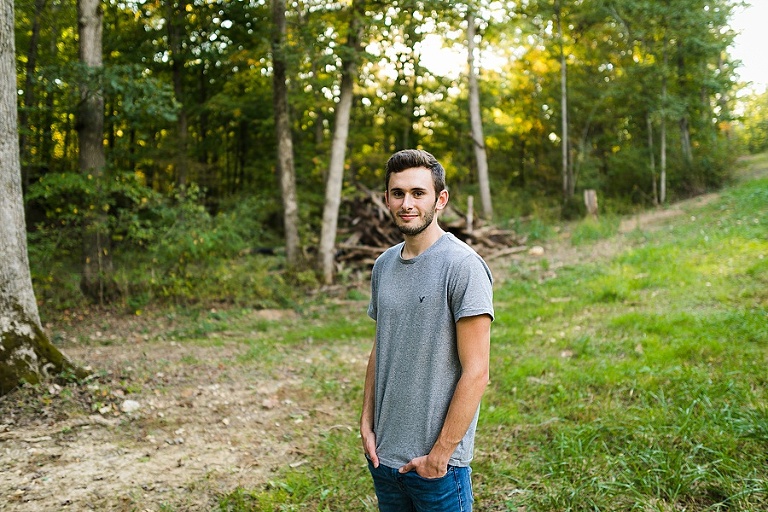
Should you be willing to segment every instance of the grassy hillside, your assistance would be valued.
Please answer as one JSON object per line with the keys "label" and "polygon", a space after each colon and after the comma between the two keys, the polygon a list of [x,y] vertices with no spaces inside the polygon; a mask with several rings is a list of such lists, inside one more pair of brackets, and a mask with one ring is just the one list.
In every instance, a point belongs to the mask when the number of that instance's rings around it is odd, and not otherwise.
{"label": "grassy hillside", "polygon": [[[569,260],[526,258],[505,263],[495,286],[497,314],[492,337],[492,382],[483,403],[476,454],[474,480],[478,510],[768,510],[768,394],[768,179],[753,171],[767,162],[754,160],[746,179],[707,201],[683,207],[681,214],[622,233],[584,224],[572,226],[563,251],[579,248]],[[373,492],[359,447],[356,425],[360,396],[361,361],[319,368],[306,383],[308,393],[336,402],[338,428],[321,429],[306,464],[279,474],[264,489],[240,489],[220,499],[222,510],[375,510]],[[373,327],[355,322],[350,339],[338,342],[357,353],[365,353]],[[341,338],[346,323],[332,318],[320,323],[325,341]],[[604,239],[585,241],[578,232],[614,232]],[[294,338],[306,337],[306,325]],[[283,339],[292,338],[290,325]],[[615,219],[602,222],[616,227]]]}

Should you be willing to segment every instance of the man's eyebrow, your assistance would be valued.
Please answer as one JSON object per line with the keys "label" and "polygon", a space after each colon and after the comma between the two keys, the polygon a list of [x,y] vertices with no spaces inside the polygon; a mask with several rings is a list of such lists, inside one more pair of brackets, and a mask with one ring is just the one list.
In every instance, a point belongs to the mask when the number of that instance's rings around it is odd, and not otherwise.
{"label": "man's eyebrow", "polygon": [[[416,186],[406,190],[412,191],[427,191],[427,188],[423,187],[417,187]],[[398,191],[403,191],[407,189],[405,189],[401,187],[394,187],[390,189],[391,192]]]}

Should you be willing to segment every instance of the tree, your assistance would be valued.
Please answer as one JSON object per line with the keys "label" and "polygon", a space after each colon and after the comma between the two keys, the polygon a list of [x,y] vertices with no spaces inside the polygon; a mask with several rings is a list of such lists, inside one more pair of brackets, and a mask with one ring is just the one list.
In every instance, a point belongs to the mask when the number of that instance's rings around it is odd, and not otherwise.
{"label": "tree", "polygon": [[183,195],[188,179],[187,145],[188,137],[188,119],[185,98],[184,76],[185,62],[183,54],[183,33],[185,29],[185,21],[187,4],[185,0],[168,2],[167,24],[168,28],[168,41],[171,59],[171,70],[175,96],[177,101],[182,105],[178,112],[177,131],[179,145],[176,160],[176,181]]}
{"label": "tree", "polygon": [[480,107],[479,87],[474,63],[475,35],[476,31],[474,14],[471,6],[467,7],[467,15],[468,60],[469,86],[469,105],[473,148],[476,159],[483,215],[485,219],[492,219],[493,213],[485,142]]}
{"label": "tree", "polygon": [[294,269],[298,266],[300,258],[300,240],[298,230],[299,219],[294,162],[294,153],[288,106],[288,94],[286,70],[287,66],[286,43],[286,13],[285,0],[273,0],[273,32],[272,36],[273,70],[273,93],[274,109],[277,143],[277,158],[283,205],[283,216],[285,236],[287,265]]}
{"label": "tree", "polygon": [[335,245],[338,219],[342,190],[346,149],[358,61],[361,50],[361,38],[364,12],[360,12],[363,1],[357,0],[352,3],[349,12],[350,17],[345,57],[343,63],[339,99],[336,109],[335,123],[326,188],[318,256],[319,269],[325,284],[331,284],[333,280],[335,257]]}
{"label": "tree", "polygon": [[49,340],[42,329],[32,284],[27,253],[26,232],[22,194],[18,131],[17,92],[14,55],[15,54],[13,0],[0,0],[0,246],[4,247],[0,255],[0,396],[6,394],[23,382],[37,383],[47,376],[71,370],[79,377],[86,377],[86,372],[74,366]]}
{"label": "tree", "polygon": [[111,300],[116,293],[116,287],[112,277],[113,269],[110,236],[102,191],[106,160],[104,146],[104,100],[100,77],[103,63],[102,55],[103,13],[100,0],[78,0],[78,19],[80,43],[80,61],[88,72],[84,81],[81,85],[81,97],[78,114],[79,150],[79,167],[82,174],[95,183],[95,194],[92,211],[85,217],[83,241],[83,272],[81,280],[81,289],[86,296],[102,304]]}
{"label": "tree", "polygon": [[29,112],[34,108],[36,101],[36,91],[32,84],[37,68],[42,13],[45,8],[47,0],[35,0],[34,5],[34,12],[32,18],[31,34],[27,54],[27,60],[25,68],[24,94],[22,98],[24,108],[22,108],[19,114],[20,140],[20,151],[22,155],[22,167],[23,183],[24,189],[28,188],[29,184],[31,180],[29,166],[29,144],[27,140],[27,134],[29,131]]}
{"label": "tree", "polygon": [[572,167],[569,166],[569,140],[568,117],[567,86],[567,61],[564,46],[564,39],[562,25],[562,13],[560,2],[556,0],[555,5],[555,18],[557,29],[557,36],[559,41],[560,65],[560,81],[561,129],[561,149],[562,163],[563,197],[564,201],[568,201],[574,196],[575,188],[575,181],[572,172]]}

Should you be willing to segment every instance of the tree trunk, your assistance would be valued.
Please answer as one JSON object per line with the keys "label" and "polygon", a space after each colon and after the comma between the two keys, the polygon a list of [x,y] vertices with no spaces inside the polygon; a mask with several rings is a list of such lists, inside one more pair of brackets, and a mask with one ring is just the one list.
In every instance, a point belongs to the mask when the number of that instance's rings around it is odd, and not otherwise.
{"label": "tree trunk", "polygon": [[[693,158],[689,122],[687,111],[687,104],[685,110],[679,121],[681,149],[686,164],[690,166]],[[682,39],[677,39],[677,67],[678,87],[681,94],[684,94],[687,88],[686,71],[686,67],[684,53],[684,45]]]}
{"label": "tree trunk", "polygon": [[666,177],[667,157],[666,150],[667,142],[666,138],[667,96],[667,66],[668,60],[665,40],[663,50],[663,61],[664,65],[663,69],[662,88],[662,108],[660,126],[660,167],[659,190],[659,204],[664,204],[666,201]]}
{"label": "tree trunk", "polygon": [[652,183],[652,197],[654,206],[657,206],[659,203],[656,178],[655,157],[655,152],[653,138],[653,127],[650,113],[646,116],[648,136],[649,160]]}
{"label": "tree trunk", "polygon": [[693,158],[689,122],[687,116],[682,116],[679,121],[681,144],[681,150],[686,163],[690,165]]}
{"label": "tree trunk", "polygon": [[563,199],[566,200],[572,198],[575,187],[568,162],[568,149],[569,143],[567,105],[567,65],[564,47],[561,14],[559,1],[556,5],[556,18],[560,50],[561,76],[561,119],[562,145],[561,149],[562,157],[562,181]]}
{"label": "tree trunk", "polygon": [[182,54],[182,36],[186,12],[186,0],[180,0],[177,2],[169,2],[168,25],[169,46],[171,55],[171,67],[175,98],[181,106],[178,113],[177,124],[178,145],[176,149],[177,155],[175,160],[176,182],[182,195],[187,184],[188,178],[187,144],[188,134],[188,119],[185,104],[185,94],[183,78],[184,60]]}
{"label": "tree trunk", "polygon": [[[54,161],[53,154],[53,150],[55,146],[54,135],[54,116],[56,100],[54,91],[48,91],[44,93],[45,95],[45,105],[39,139],[41,172],[44,172],[52,168],[51,162]],[[60,27],[59,26],[59,13],[61,9],[59,3],[53,2],[50,6],[52,21],[50,25],[47,27],[50,33],[51,40],[49,44],[48,52],[52,60],[55,62],[58,56]],[[63,151],[66,156],[66,142]]]}
{"label": "tree trunk", "polygon": [[24,107],[19,114],[19,123],[20,133],[19,138],[22,169],[22,176],[23,190],[27,190],[33,176],[31,176],[33,166],[30,160],[30,151],[27,136],[31,130],[30,113],[37,103],[37,91],[34,84],[34,78],[37,68],[37,59],[39,52],[40,18],[48,0],[35,0],[30,40],[27,55],[25,71],[24,93],[21,98]]}
{"label": "tree trunk", "polygon": [[467,31],[468,43],[469,91],[469,103],[471,127],[473,147],[477,163],[478,179],[480,190],[480,196],[484,218],[490,220],[493,216],[493,212],[486,151],[480,106],[479,87],[474,65],[475,35],[475,19],[470,7],[467,13],[468,33]]}
{"label": "tree trunk", "polygon": [[[116,292],[116,286],[112,278],[113,274],[110,236],[107,225],[106,213],[102,209],[103,193],[101,192],[105,165],[104,134],[104,100],[102,92],[94,80],[87,80],[81,87],[81,99],[79,107],[78,129],[79,135],[79,170],[96,184],[93,214],[85,217],[83,237],[83,273],[81,281],[81,289],[86,296],[102,304],[112,299]],[[78,19],[80,43],[80,61],[94,71],[102,67],[103,12],[100,0],[78,0]]]}
{"label": "tree trunk", "polygon": [[85,377],[87,373],[77,368],[48,340],[41,326],[29,269],[26,240],[26,230],[22,195],[18,132],[17,91],[15,63],[14,18],[13,1],[1,0],[0,5],[0,245],[3,249],[0,253],[0,396],[5,395],[23,382],[36,383],[47,376],[60,373],[66,369],[72,369],[77,377]]}
{"label": "tree trunk", "polygon": [[344,60],[341,81],[339,102],[336,107],[336,113],[327,180],[323,215],[318,253],[318,264],[324,284],[332,284],[334,275],[335,252],[339,207],[340,209],[346,148],[348,136],[357,66],[358,56],[361,50],[360,43],[363,28],[362,21],[363,13],[356,12],[361,2],[353,1],[350,11],[349,33],[346,48],[349,53]]}
{"label": "tree trunk", "polygon": [[291,131],[288,107],[288,95],[286,79],[286,60],[285,56],[286,32],[286,13],[285,0],[273,0],[273,33],[272,41],[273,63],[273,98],[277,140],[277,163],[280,181],[284,213],[283,217],[285,234],[287,266],[294,269],[299,266],[300,259],[300,241],[298,231],[299,222],[292,135]]}

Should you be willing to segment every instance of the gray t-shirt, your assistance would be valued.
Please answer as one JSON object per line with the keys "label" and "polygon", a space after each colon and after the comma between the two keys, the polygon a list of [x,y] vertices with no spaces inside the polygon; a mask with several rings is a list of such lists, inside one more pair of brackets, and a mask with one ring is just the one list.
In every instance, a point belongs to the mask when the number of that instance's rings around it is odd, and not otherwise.
{"label": "gray t-shirt", "polygon": [[[440,433],[461,371],[456,342],[456,321],[464,317],[488,314],[493,318],[492,289],[492,276],[489,268],[477,253],[450,233],[446,233],[421,255],[409,260],[401,259],[402,243],[390,248],[377,259],[372,272],[372,295],[367,314],[376,321],[376,355],[374,428],[377,454],[382,464],[396,469],[414,458],[428,454]],[[470,427],[449,462],[453,466],[468,466],[472,457],[479,407]]]}

